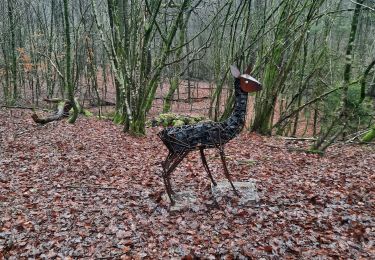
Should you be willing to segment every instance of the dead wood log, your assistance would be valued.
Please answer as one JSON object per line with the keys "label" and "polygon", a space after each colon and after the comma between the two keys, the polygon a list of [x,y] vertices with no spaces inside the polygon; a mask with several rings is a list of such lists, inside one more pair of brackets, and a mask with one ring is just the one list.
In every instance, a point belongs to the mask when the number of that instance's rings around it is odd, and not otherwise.
{"label": "dead wood log", "polygon": [[44,98],[43,100],[49,103],[55,103],[57,104],[61,102],[69,102],[69,101],[68,99],[52,98]]}
{"label": "dead wood log", "polygon": [[91,107],[106,106],[113,106],[117,105],[113,102],[112,102],[105,100],[100,99],[99,101],[95,100],[90,100],[90,105]]}
{"label": "dead wood log", "polygon": [[[60,119],[68,116],[69,115],[69,111],[71,110],[73,106],[71,102],[67,100],[63,100],[63,101],[60,100],[59,104],[58,102],[57,110],[51,115],[44,118],[39,118],[39,116],[35,113],[31,116],[35,123],[45,124],[54,121],[60,120]],[[48,100],[50,102],[56,102],[56,100],[52,101]]]}

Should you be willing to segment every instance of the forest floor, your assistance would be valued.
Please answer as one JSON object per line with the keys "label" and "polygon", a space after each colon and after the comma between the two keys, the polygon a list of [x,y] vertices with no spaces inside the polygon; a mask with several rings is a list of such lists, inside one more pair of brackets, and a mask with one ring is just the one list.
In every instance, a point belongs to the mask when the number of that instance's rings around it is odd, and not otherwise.
{"label": "forest floor", "polygon": [[[156,135],[160,128],[148,128],[146,137],[136,138],[123,133],[121,127],[104,120],[80,117],[74,126],[64,120],[44,125],[37,125],[32,121],[29,110],[0,110],[0,258],[15,259],[26,258],[103,259],[180,258],[191,259],[198,257],[211,259],[284,258],[291,259],[310,258],[375,259],[375,145],[334,145],[325,156],[314,155],[291,149],[307,147],[307,142],[287,140],[279,137],[266,137],[244,132],[226,146],[229,169],[235,181],[255,180],[260,201],[251,205],[241,206],[237,197],[231,192],[223,199],[215,202],[210,190],[210,183],[202,165],[198,153],[191,153],[176,170],[172,176],[172,185],[176,191],[189,190],[197,194],[197,202],[189,209],[171,212],[167,201],[163,199],[164,187],[161,176],[161,162],[168,152]],[[217,151],[208,151],[208,161],[215,179],[224,179]]]}

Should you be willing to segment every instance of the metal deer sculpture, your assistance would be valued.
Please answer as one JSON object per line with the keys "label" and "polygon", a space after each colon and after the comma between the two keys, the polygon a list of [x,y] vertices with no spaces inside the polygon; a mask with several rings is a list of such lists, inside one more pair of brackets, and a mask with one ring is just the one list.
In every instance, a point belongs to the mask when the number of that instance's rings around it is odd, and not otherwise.
{"label": "metal deer sculpture", "polygon": [[203,165],[212,182],[216,187],[216,183],[212,176],[204,153],[204,149],[209,148],[215,148],[219,150],[220,155],[224,170],[224,173],[231,185],[235,194],[238,195],[230,177],[225,158],[224,149],[223,145],[239,134],[244,126],[247,106],[248,93],[258,91],[262,89],[261,84],[247,73],[241,74],[237,67],[231,65],[231,72],[235,79],[234,83],[235,91],[235,103],[234,110],[229,118],[222,122],[205,122],[196,124],[177,127],[168,127],[161,131],[158,135],[169,150],[169,154],[162,164],[163,170],[162,176],[165,184],[166,191],[173,206],[174,202],[172,196],[173,193],[170,180],[170,175],[179,164],[187,155],[190,151],[199,150]]}

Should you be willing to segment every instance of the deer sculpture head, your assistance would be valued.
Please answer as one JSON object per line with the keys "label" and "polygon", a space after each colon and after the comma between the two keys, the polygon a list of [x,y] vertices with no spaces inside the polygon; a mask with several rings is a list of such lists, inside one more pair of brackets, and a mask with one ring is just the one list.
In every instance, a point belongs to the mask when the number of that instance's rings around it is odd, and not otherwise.
{"label": "deer sculpture head", "polygon": [[231,65],[230,69],[233,76],[235,78],[239,80],[240,87],[243,92],[249,93],[259,91],[263,88],[262,87],[261,83],[251,76],[249,74],[251,70],[249,65],[248,69],[247,69],[244,74],[241,74],[239,70],[235,65]]}

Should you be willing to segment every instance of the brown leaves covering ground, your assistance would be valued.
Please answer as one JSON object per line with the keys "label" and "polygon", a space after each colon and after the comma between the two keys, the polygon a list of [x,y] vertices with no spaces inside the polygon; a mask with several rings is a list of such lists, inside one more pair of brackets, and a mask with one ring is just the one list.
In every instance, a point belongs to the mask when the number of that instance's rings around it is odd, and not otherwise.
{"label": "brown leaves covering ground", "polygon": [[[74,126],[62,121],[41,126],[33,124],[29,112],[13,110],[0,110],[0,130],[0,258],[95,258],[113,259],[142,258],[181,258],[191,259],[195,256],[204,258],[245,259],[249,257],[284,258],[336,258],[369,259],[375,257],[375,173],[375,159],[374,146],[334,146],[325,157],[290,151],[286,147],[301,147],[305,144],[244,133],[229,143],[226,148],[231,173],[235,181],[256,179],[260,200],[256,205],[241,207],[233,194],[216,203],[210,192],[210,184],[197,153],[193,153],[185,160],[172,176],[174,190],[192,190],[198,194],[197,204],[189,210],[178,212],[168,212],[168,203],[161,198],[164,188],[160,175],[161,171],[160,162],[167,152],[156,136],[158,129],[149,129],[147,137],[136,138],[123,133],[120,126],[115,126],[111,122],[80,118]],[[207,154],[209,163],[215,179],[223,179],[222,169],[216,152],[212,151]]]}

